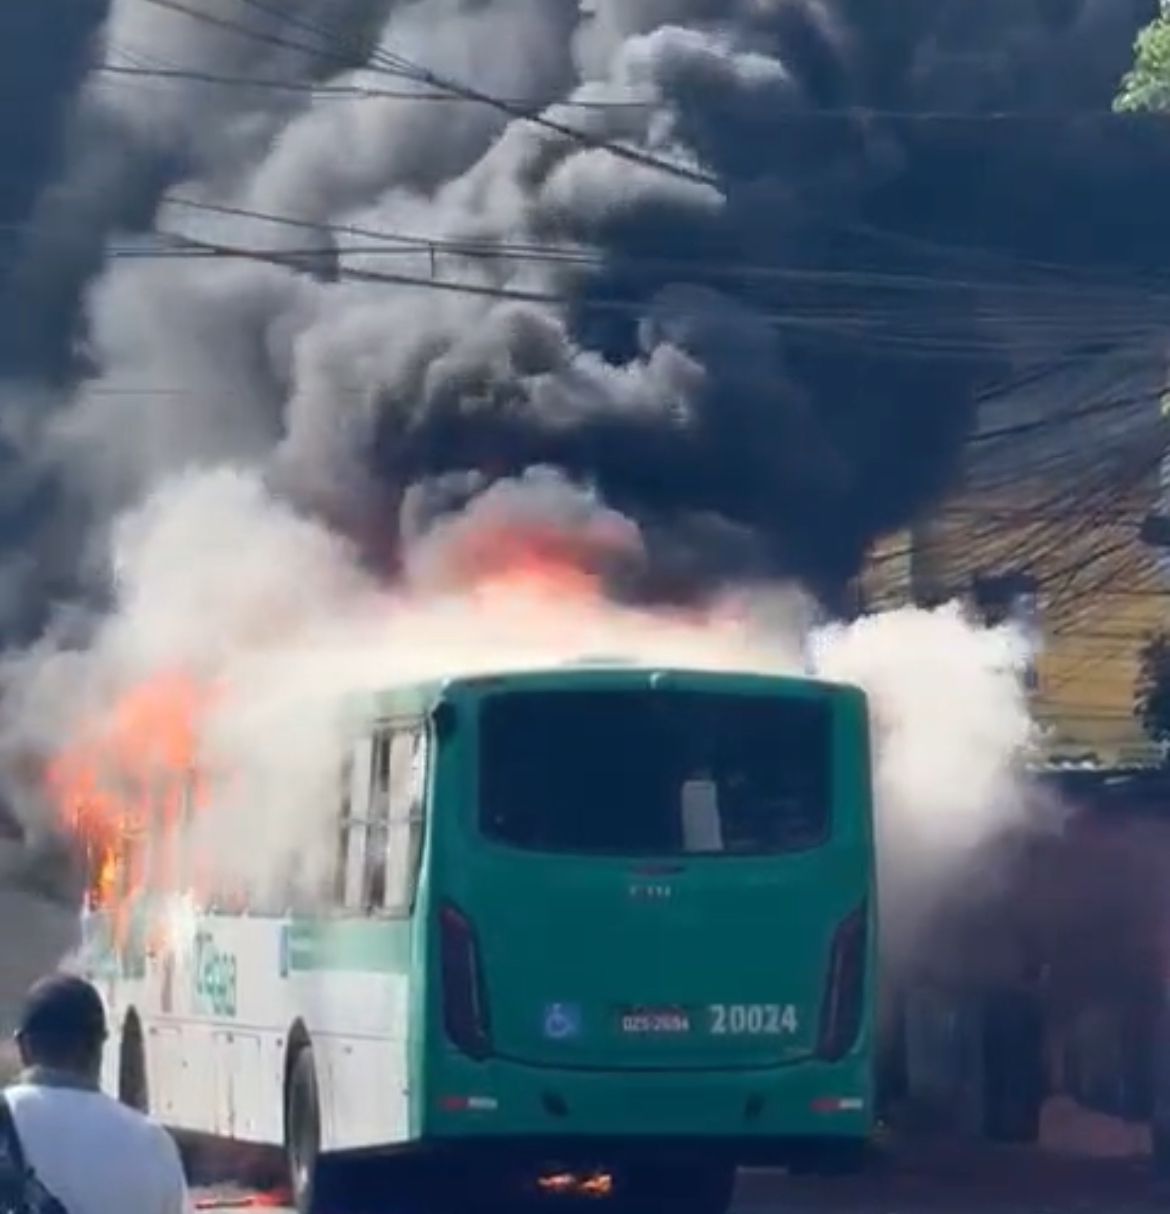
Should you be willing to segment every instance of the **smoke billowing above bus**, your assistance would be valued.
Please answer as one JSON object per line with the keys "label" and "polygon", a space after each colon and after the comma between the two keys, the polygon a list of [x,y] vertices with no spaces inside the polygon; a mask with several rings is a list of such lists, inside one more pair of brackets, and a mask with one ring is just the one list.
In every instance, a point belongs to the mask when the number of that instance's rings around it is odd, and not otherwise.
{"label": "smoke billowing above bus", "polygon": [[[1017,763],[1032,734],[1019,669],[1025,654],[1011,629],[985,631],[970,624],[958,608],[898,612],[831,629],[814,628],[808,600],[791,587],[742,587],[698,609],[668,611],[614,601],[578,554],[616,533],[626,558],[637,552],[634,524],[619,525],[599,499],[550,480],[581,525],[549,544],[550,515],[531,533],[501,506],[488,512],[500,559],[467,564],[468,529],[434,534],[417,582],[386,583],[363,568],[356,550],[334,532],[283,504],[254,476],[227,470],[182,478],[122,521],[115,536],[116,602],[87,646],[43,645],[7,665],[6,755],[40,755],[48,761],[50,813],[85,839],[115,845],[142,812],[134,790],[186,785],[193,770],[199,796],[192,837],[214,864],[203,880],[269,908],[310,896],[327,884],[335,861],[337,789],[345,736],[340,709],[351,693],[459,675],[562,667],[600,656],[658,668],[817,674],[867,690],[873,716],[883,928],[891,957],[910,953],[938,898],[982,844],[1019,818]],[[30,766],[33,783],[15,789],[25,808],[42,802],[38,767]]]}
{"label": "smoke billowing above bus", "polygon": [[[100,26],[90,70],[37,78],[40,123],[71,99],[54,164],[28,165],[25,194],[8,199],[22,238],[10,252],[0,327],[21,336],[0,351],[5,558],[0,563],[0,628],[32,643],[6,667],[3,741],[8,755],[54,755],[144,681],[177,674],[217,690],[198,743],[217,762],[249,765],[259,798],[223,793],[217,829],[237,838],[242,818],[301,856],[321,829],[318,793],[333,771],[328,720],[312,707],[351,687],[497,663],[531,665],[602,652],[682,665],[801,670],[809,621],[837,600],[873,537],[919,514],[949,482],[986,378],[1052,356],[999,271],[957,286],[954,262],[889,230],[931,206],[935,239],[964,241],[974,226],[1001,249],[1057,228],[994,209],[1006,181],[1044,196],[1044,161],[987,132],[965,142],[925,115],[1103,103],[1153,2],[877,5],[846,0],[299,0],[289,5],[203,0],[207,21],[134,0],[94,1],[89,24],[70,33],[73,58]],[[1011,813],[1010,767],[1029,730],[1009,632],[979,633],[953,612],[909,613],[826,636],[825,667],[870,689],[878,712],[883,810],[911,891]],[[972,225],[956,166],[985,165],[991,209]],[[21,805],[33,805],[23,765],[9,780]],[[1058,329],[1074,341],[1088,321],[1062,312]]]}
{"label": "smoke billowing above bus", "polygon": [[[28,111],[61,134],[56,158],[28,163],[8,209],[29,224],[10,252],[0,369],[20,378],[5,394],[7,560],[0,609],[9,628],[36,629],[61,596],[94,589],[108,522],[179,470],[234,461],[258,468],[277,492],[344,532],[377,567],[400,565],[412,534],[535,464],[596,486],[647,537],[646,569],[634,592],[671,601],[748,577],[793,577],[832,601],[874,537],[926,507],[952,476],[980,384],[1060,354],[1035,343],[1041,329],[1074,346],[1092,327],[1077,313],[1031,316],[1018,282],[959,247],[975,239],[1008,256],[1035,240],[1049,259],[1121,258],[1143,189],[1115,163],[1075,164],[1097,135],[955,120],[1010,109],[1034,115],[1106,105],[1154,0],[878,6],[853,0],[416,0],[300,0],[281,6],[206,0],[206,20],[134,0],[92,0],[73,29],[31,23],[22,44],[67,67],[28,81]],[[1067,223],[1034,222],[1007,194],[1049,199],[1058,179]],[[972,217],[965,174],[978,165],[987,205]],[[1094,175],[1092,214],[1079,215],[1075,173]],[[1109,190],[1123,201],[1125,224],[1110,226]],[[82,81],[76,65],[89,36],[93,65]],[[934,244],[901,239],[925,225]]]}

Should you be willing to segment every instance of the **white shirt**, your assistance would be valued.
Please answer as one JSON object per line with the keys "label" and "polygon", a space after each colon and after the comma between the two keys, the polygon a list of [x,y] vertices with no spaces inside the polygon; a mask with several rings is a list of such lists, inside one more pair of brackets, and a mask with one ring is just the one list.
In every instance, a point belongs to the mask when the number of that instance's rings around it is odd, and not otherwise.
{"label": "white shirt", "polygon": [[189,1214],[191,1208],[180,1158],[174,1141],[161,1126],[97,1091],[22,1082],[5,1090],[26,1159],[47,1189],[73,1214]]}

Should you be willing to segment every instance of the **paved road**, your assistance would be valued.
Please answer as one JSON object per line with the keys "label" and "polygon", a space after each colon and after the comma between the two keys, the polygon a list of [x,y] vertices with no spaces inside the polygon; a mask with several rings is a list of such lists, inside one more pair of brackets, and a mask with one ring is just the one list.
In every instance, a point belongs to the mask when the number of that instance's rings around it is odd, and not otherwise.
{"label": "paved road", "polygon": [[[776,1173],[744,1173],[739,1188],[735,1214],[1155,1214],[1164,1214],[1170,1204],[1170,1195],[1156,1188],[1144,1163],[1067,1161],[1040,1158],[1029,1152],[987,1151],[966,1154],[923,1149],[918,1158],[906,1158],[880,1173],[846,1181],[798,1180]],[[390,1212],[355,1208],[352,1214],[390,1214]],[[281,1206],[278,1214],[292,1214]]]}

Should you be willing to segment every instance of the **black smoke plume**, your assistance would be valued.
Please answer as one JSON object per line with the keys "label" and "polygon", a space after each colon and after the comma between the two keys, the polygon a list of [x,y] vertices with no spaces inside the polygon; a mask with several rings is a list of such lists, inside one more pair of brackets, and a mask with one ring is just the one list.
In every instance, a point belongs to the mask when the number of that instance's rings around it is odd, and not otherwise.
{"label": "black smoke plume", "polygon": [[[8,395],[16,480],[29,487],[7,513],[10,551],[38,553],[36,573],[14,559],[5,600],[10,629],[36,624],[48,597],[64,594],[109,520],[178,470],[230,461],[259,465],[272,486],[357,537],[379,563],[396,560],[403,500],[465,501],[426,486],[481,485],[545,464],[590,483],[650,536],[647,592],[683,598],[730,578],[797,577],[833,603],[878,533],[917,517],[953,481],[985,387],[1085,350],[1152,349],[1150,331],[1117,326],[1106,337],[1068,284],[1104,273],[1122,290],[1166,241],[1158,213],[1170,164],[1159,127],[1105,116],[1152,0],[916,0],[893,5],[856,0],[458,0],[265,3],[260,0],[190,0],[198,16],[151,4],[114,3],[83,97],[76,94],[100,9],[64,38],[28,107],[42,138],[8,207],[37,221],[8,266],[3,330],[24,386]],[[450,79],[476,90],[481,100],[411,100],[401,92],[442,93]],[[301,84],[399,94],[345,99],[290,87]],[[180,70],[165,80],[117,77],[133,64]],[[516,118],[514,99],[550,120],[541,126]],[[24,129],[7,131],[3,154],[13,161]],[[43,400],[26,385],[31,377],[55,386]]]}

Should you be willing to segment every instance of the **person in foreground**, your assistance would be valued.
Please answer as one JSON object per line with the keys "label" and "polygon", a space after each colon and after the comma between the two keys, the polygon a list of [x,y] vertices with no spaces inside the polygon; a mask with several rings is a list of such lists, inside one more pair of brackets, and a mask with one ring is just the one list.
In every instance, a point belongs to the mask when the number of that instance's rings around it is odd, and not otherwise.
{"label": "person in foreground", "polygon": [[[0,1096],[0,1214],[7,1209],[32,1214],[190,1214],[191,1205],[177,1147],[168,1133],[158,1124],[101,1093],[98,1086],[106,1034],[104,1007],[96,988],[78,977],[57,973],[36,983],[25,998],[16,1038],[24,1073]],[[12,1187],[14,1164],[20,1183]]]}

